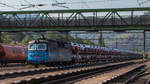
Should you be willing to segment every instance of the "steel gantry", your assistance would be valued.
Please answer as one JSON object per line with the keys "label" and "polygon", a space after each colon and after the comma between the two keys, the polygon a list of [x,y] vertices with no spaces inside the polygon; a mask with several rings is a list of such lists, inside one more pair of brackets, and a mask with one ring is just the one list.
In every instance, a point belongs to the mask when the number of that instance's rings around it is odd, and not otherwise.
{"label": "steel gantry", "polygon": [[79,9],[67,10],[49,10],[29,11],[0,11],[0,31],[81,31],[79,30],[85,31],[92,30],[96,31],[103,30],[150,30],[150,15],[149,10],[150,12],[150,7],[146,7],[142,8],[122,8],[102,9],[83,9],[77,10]]}

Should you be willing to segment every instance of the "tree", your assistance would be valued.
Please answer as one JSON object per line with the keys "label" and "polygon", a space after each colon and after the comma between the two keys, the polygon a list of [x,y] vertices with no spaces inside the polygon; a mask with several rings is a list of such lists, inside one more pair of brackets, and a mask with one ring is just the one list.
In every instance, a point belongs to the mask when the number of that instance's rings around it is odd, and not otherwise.
{"label": "tree", "polygon": [[22,44],[27,45],[29,44],[27,43],[33,39],[29,37],[31,36],[26,35],[22,41]]}
{"label": "tree", "polygon": [[10,44],[13,45],[15,44],[15,41],[11,41]]}
{"label": "tree", "polygon": [[20,32],[18,32],[13,36],[15,36],[14,40],[19,42],[23,42],[21,41],[23,40],[25,36],[24,33]]}
{"label": "tree", "polygon": [[7,43],[7,44],[14,40],[14,36],[7,33],[3,33],[2,36],[2,41],[3,43]]}

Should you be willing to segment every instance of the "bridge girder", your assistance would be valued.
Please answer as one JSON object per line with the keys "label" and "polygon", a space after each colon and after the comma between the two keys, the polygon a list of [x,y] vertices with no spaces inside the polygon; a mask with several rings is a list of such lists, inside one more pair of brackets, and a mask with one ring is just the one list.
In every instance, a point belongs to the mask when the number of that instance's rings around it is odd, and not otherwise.
{"label": "bridge girder", "polygon": [[0,14],[33,14],[46,13],[44,14],[51,13],[66,13],[81,12],[110,12],[114,11],[118,12],[123,11],[150,11],[150,7],[139,7],[141,8],[138,7],[136,8],[113,8],[99,9],[79,9],[65,10],[42,10],[28,11],[0,11]]}
{"label": "bridge girder", "polygon": [[110,30],[150,30],[150,15],[147,15],[142,12],[148,13],[150,11],[150,7],[146,7],[144,8],[122,8],[102,9],[84,9],[76,10],[78,9],[70,10],[50,10],[30,11],[1,11],[0,14],[0,31],[91,31]]}

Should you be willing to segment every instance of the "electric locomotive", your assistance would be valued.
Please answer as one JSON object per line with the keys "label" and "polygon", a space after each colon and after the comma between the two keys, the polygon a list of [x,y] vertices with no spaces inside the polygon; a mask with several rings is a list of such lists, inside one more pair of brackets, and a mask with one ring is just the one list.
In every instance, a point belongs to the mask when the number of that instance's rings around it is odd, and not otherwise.
{"label": "electric locomotive", "polygon": [[68,63],[66,64],[72,63],[72,59],[73,57],[71,47],[67,42],[55,40],[44,40],[40,39],[38,40],[34,40],[29,42],[28,49],[28,63],[33,64],[37,66],[40,64],[44,64],[48,66],[50,65],[54,65],[55,63],[55,65],[59,64]]}
{"label": "electric locomotive", "polygon": [[47,61],[48,63],[48,57],[49,59],[48,54],[48,42],[45,40],[32,40],[34,41],[30,41],[28,47],[28,62],[29,64],[33,64],[37,65],[46,63]]}

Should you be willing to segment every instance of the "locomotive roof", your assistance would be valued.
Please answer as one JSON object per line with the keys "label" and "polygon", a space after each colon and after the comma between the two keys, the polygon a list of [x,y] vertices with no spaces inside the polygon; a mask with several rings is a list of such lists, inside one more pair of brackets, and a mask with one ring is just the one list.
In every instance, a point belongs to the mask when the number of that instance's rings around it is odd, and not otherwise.
{"label": "locomotive roof", "polygon": [[54,42],[58,42],[69,43],[67,41],[59,40],[48,39],[44,40],[46,39],[37,39],[39,40],[35,40],[29,41],[29,44],[38,43],[45,43]]}
{"label": "locomotive roof", "polygon": [[44,40],[33,40],[28,42],[30,43],[28,44],[38,43],[41,42],[39,43],[44,43],[48,41]]}

